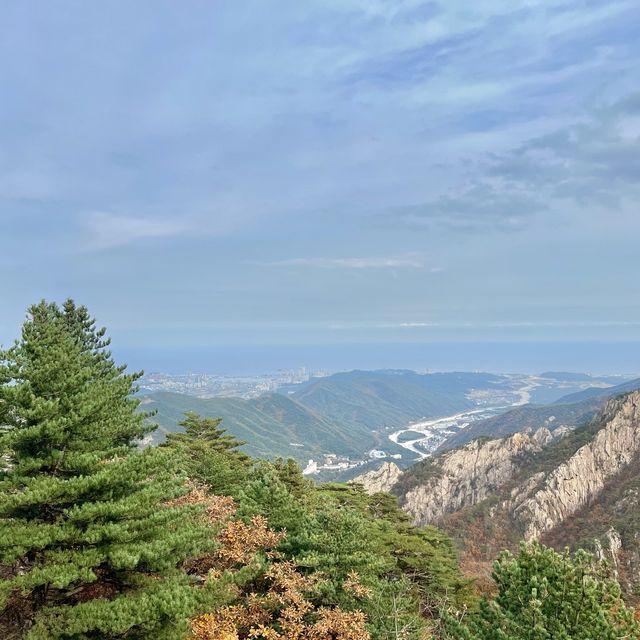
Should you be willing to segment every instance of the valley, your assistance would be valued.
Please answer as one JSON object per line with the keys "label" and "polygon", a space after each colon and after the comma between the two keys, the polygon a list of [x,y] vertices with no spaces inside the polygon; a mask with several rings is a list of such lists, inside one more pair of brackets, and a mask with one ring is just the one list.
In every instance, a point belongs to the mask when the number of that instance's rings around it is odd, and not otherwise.
{"label": "valley", "polygon": [[468,426],[471,422],[492,417],[505,410],[504,406],[476,409],[434,419],[418,421],[410,424],[405,428],[394,432],[387,437],[391,442],[406,449],[419,460],[433,454],[439,447],[446,443],[447,439],[456,432]]}
{"label": "valley", "polygon": [[[197,384],[191,394],[145,389],[141,409],[156,412],[152,419],[160,426],[150,436],[148,444],[162,443],[167,434],[181,431],[179,423],[187,410],[212,418],[220,417],[229,434],[245,442],[242,448],[251,455],[268,458],[289,457],[298,461],[304,476],[318,483],[355,481],[371,491],[394,492],[414,524],[434,524],[444,529],[460,547],[463,569],[475,577],[489,574],[491,561],[503,547],[515,550],[522,535],[557,545],[585,546],[616,565],[621,581],[630,589],[640,581],[640,549],[635,538],[640,532],[636,517],[640,419],[637,395],[631,395],[631,404],[621,405],[617,399],[640,388],[640,379],[547,372],[542,374],[420,373],[404,370],[345,372],[284,383],[279,390],[205,397]],[[597,522],[592,522],[591,506],[595,505]],[[154,385],[164,379],[155,375]]]}
{"label": "valley", "polygon": [[[142,380],[142,409],[155,412],[153,419],[159,427],[147,439],[147,445],[163,442],[167,433],[180,430],[179,423],[185,412],[192,411],[208,417],[223,419],[223,426],[232,435],[246,442],[244,449],[251,455],[271,458],[292,456],[303,468],[306,476],[319,480],[344,480],[375,467],[382,460],[392,460],[403,468],[447,448],[460,445],[478,436],[506,435],[527,427],[573,425],[603,404],[601,398],[620,378],[549,372],[536,375],[465,372],[421,373],[405,370],[354,371],[310,376],[303,369],[271,378],[267,376],[230,381],[203,375],[175,376],[153,374]],[[259,393],[268,379],[268,391]],[[623,386],[633,384],[623,377]],[[578,401],[564,403],[564,397]]]}

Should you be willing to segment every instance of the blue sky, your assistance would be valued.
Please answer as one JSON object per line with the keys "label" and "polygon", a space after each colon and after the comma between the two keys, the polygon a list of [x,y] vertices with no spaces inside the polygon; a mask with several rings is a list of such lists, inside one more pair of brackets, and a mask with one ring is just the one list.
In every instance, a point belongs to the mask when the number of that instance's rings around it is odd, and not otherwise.
{"label": "blue sky", "polygon": [[0,9],[0,274],[0,343],[13,339],[28,303],[71,296],[87,304],[123,347],[133,347],[479,341],[640,340],[640,15],[636,1],[506,0],[428,2],[363,0],[154,1],[48,2],[7,0]]}

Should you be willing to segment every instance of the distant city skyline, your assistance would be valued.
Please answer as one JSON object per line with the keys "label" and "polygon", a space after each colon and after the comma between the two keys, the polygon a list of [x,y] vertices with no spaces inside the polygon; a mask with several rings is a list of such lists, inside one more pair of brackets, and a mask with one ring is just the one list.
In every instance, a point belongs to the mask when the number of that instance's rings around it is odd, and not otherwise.
{"label": "distant city skyline", "polygon": [[475,3],[365,0],[286,2],[282,0],[200,3],[192,0],[82,3],[65,0],[54,3],[5,3],[0,9],[3,32],[0,66],[0,296],[0,344],[8,345],[18,334],[26,307],[42,298],[62,300],[69,296],[88,306],[113,337],[115,350],[150,371],[163,362],[194,371],[202,362],[215,371],[255,370],[302,366],[333,369],[386,366],[517,370],[556,367],[627,373],[640,363],[640,65],[640,14],[636,1],[496,0]]}

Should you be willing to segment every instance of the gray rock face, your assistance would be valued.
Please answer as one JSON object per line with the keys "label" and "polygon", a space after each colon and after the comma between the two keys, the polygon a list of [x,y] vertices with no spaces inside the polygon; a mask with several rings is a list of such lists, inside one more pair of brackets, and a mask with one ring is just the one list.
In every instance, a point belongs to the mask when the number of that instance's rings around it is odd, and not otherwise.
{"label": "gray rock face", "polygon": [[554,435],[547,427],[542,427],[533,433],[533,438],[542,448],[554,440]]}
{"label": "gray rock face", "polygon": [[379,469],[370,471],[353,479],[350,483],[363,485],[366,492],[371,495],[380,492],[387,492],[391,490],[402,474],[401,469],[396,464],[389,462],[384,462]]}
{"label": "gray rock face", "polygon": [[416,524],[426,524],[456,510],[479,503],[512,479],[524,454],[541,450],[544,441],[548,439],[545,433],[538,431],[532,435],[521,433],[503,439],[486,441],[476,440],[463,447],[444,454],[438,458],[440,473],[426,483],[411,490],[406,494],[403,507],[412,517]]}
{"label": "gray rock face", "polygon": [[[509,499],[494,507],[492,512],[507,511],[512,519],[519,523],[527,539],[535,539],[562,523],[565,519],[591,503],[609,481],[629,464],[640,452],[640,392],[634,392],[622,400],[611,400],[605,409],[606,423],[590,442],[579,449],[568,459],[550,472],[536,474],[526,479],[522,485],[512,490]],[[501,440],[476,441],[438,457],[435,462],[438,472],[423,484],[408,491],[404,498],[404,508],[417,524],[425,524],[439,519],[444,515],[478,503],[497,492],[512,479],[520,468],[525,454],[538,452],[556,440],[557,436],[544,427],[533,433],[520,433]]]}
{"label": "gray rock face", "polygon": [[[528,461],[568,433],[569,427],[559,434],[550,433],[547,427],[497,440],[478,440],[434,458],[430,469],[425,469],[425,480],[402,495],[403,508],[417,525],[440,521],[446,515],[479,503],[492,496],[501,495],[501,501],[488,510],[489,517],[505,519],[528,540],[537,539],[559,526],[569,518],[588,509],[605,488],[614,487],[623,470],[632,471],[640,454],[640,390],[622,398],[610,400],[599,419],[598,429],[587,443],[549,470],[541,471],[539,466],[528,467]],[[622,580],[640,581],[640,533],[612,527],[596,542]],[[381,468],[357,478],[369,492],[390,490],[403,474],[393,463],[384,463]],[[640,500],[638,489],[633,487],[609,506],[613,518],[620,510],[622,521]],[[518,486],[511,488],[516,477],[520,479]]]}
{"label": "gray rock face", "polygon": [[565,462],[548,474],[541,487],[524,500],[521,494],[513,505],[513,514],[524,526],[526,539],[537,539],[543,533],[552,529],[592,501],[604,487],[606,482],[626,467],[640,451],[640,393],[636,392],[628,396],[619,407],[615,406],[616,401],[612,401],[607,409],[616,409],[614,415],[596,435],[592,441],[582,447]]}
{"label": "gray rock face", "polygon": [[[431,467],[423,469],[423,483],[407,491],[403,497],[403,506],[417,525],[439,521],[447,527],[447,515],[495,496],[501,498],[480,512],[480,518],[503,523],[515,536],[533,540],[549,536],[550,540],[562,541],[573,529],[563,532],[562,526],[568,519],[570,527],[579,527],[597,501],[599,516],[606,525],[594,539],[587,529],[585,535],[595,547],[598,556],[608,561],[612,571],[629,594],[634,592],[640,583],[640,530],[634,515],[640,508],[640,491],[636,482],[640,469],[640,390],[623,397],[610,400],[589,431],[589,440],[577,450],[578,440],[566,448],[554,449],[549,456],[543,452],[548,447],[554,447],[558,437],[566,437],[573,429],[561,426],[552,433],[546,428],[521,433],[499,440],[478,440],[434,458]],[[460,538],[461,545],[465,543],[464,530]]]}

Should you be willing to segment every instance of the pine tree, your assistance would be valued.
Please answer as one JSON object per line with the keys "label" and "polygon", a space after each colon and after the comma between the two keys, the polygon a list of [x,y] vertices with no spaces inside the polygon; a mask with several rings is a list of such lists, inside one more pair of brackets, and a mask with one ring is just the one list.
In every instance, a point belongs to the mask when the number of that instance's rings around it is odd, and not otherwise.
{"label": "pine tree", "polygon": [[536,543],[522,543],[518,557],[514,557],[505,551],[495,564],[493,576],[498,588],[496,598],[485,598],[481,603],[479,612],[461,621],[445,615],[448,631],[445,637],[457,640],[604,640],[639,640],[640,626],[634,621],[633,611],[627,608],[622,600],[620,586],[616,581],[607,577],[605,567],[582,549],[572,556],[567,551],[560,553]]}
{"label": "pine tree", "polygon": [[279,477],[272,463],[261,460],[251,472],[246,483],[243,487],[239,498],[240,504],[240,514],[247,518],[253,515],[265,516],[271,527],[277,530],[285,529],[288,534],[286,545],[290,546],[297,544],[299,536],[306,537],[307,529],[309,525],[309,514],[301,503],[289,490],[285,484]]}
{"label": "pine tree", "polygon": [[206,418],[189,411],[184,420],[178,424],[183,427],[185,431],[168,434],[165,446],[175,451],[179,458],[181,468],[191,480],[206,485],[213,494],[228,495],[236,496],[246,479],[252,462],[249,456],[238,449],[245,443],[227,434],[225,429],[220,428],[221,419]]}
{"label": "pine tree", "polygon": [[170,503],[185,492],[184,480],[175,473],[171,450],[139,450],[136,443],[153,428],[137,409],[138,401],[132,397],[139,374],[128,374],[113,362],[103,328],[98,330],[86,309],[68,301],[61,307],[44,301],[30,308],[19,342],[0,354],[0,448],[5,466],[0,472],[0,635],[4,638],[50,639],[63,638],[182,638],[187,618],[192,612],[198,596],[186,574],[178,568],[182,561],[199,550],[205,532],[196,522],[196,507]]}
{"label": "pine tree", "polygon": [[213,451],[224,452],[236,457],[240,460],[247,462],[249,457],[237,449],[247,443],[226,433],[226,429],[220,428],[222,418],[208,418],[200,416],[194,412],[186,412],[185,419],[178,424],[184,428],[183,432],[170,433],[167,438],[168,443],[190,442],[197,441],[208,445]]}
{"label": "pine tree", "polygon": [[308,498],[314,485],[312,481],[304,478],[300,465],[293,458],[284,459],[280,457],[274,461],[274,468],[279,478],[285,485],[290,493],[296,498],[300,500]]}
{"label": "pine tree", "polygon": [[461,608],[467,605],[470,599],[470,581],[464,579],[461,574],[452,540],[443,532],[432,526],[417,527],[412,524],[408,515],[399,507],[397,497],[387,493],[367,494],[361,485],[344,485],[328,483],[319,487],[318,493],[346,508],[356,510],[366,518],[374,532],[373,536],[376,542],[375,556],[392,558],[393,568],[388,572],[399,584],[407,577],[411,584],[411,592],[419,601],[421,614],[426,618],[436,618],[441,608],[446,605]]}

